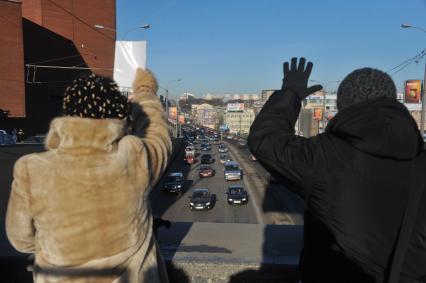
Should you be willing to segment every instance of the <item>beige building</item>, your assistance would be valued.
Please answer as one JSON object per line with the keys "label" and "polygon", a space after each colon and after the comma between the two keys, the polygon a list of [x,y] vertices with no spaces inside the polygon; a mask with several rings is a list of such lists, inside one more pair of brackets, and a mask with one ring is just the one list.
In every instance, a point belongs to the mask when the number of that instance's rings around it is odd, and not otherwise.
{"label": "beige building", "polygon": [[242,111],[226,111],[226,112],[224,116],[224,124],[228,126],[230,134],[231,133],[233,133],[248,134],[250,130],[250,127],[253,122],[255,118],[255,113],[253,109],[246,109]]}
{"label": "beige building", "polygon": [[218,127],[219,119],[217,111],[212,105],[205,103],[203,104],[193,104],[192,107],[192,114],[194,118],[195,123],[202,126],[210,128],[215,129]]}

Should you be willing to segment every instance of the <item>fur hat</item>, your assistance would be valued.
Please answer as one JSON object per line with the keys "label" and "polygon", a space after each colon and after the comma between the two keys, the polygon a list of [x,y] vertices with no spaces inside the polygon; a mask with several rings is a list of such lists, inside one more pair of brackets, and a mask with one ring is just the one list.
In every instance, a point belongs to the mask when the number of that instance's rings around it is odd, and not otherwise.
{"label": "fur hat", "polygon": [[341,83],[338,88],[337,95],[337,105],[338,111],[357,103],[370,99],[382,97],[396,98],[397,96],[395,84],[389,75],[379,70],[370,68],[363,68],[354,71],[348,75],[346,77]]}
{"label": "fur hat", "polygon": [[63,101],[63,107],[64,115],[72,116],[76,116],[84,118],[101,119],[124,119],[128,117],[128,105],[127,98],[121,94],[117,85],[113,80],[93,74],[90,74],[79,78],[73,81],[73,84],[66,89]]}

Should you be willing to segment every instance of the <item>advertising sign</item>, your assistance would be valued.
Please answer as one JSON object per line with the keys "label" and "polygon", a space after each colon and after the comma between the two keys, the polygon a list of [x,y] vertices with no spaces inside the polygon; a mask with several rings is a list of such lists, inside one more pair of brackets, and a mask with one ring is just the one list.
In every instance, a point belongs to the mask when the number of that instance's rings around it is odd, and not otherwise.
{"label": "advertising sign", "polygon": [[422,90],[421,85],[422,81],[420,80],[409,80],[405,81],[405,88],[404,86],[405,93],[405,97],[404,102],[407,103],[420,103],[421,93]]}
{"label": "advertising sign", "polygon": [[114,72],[113,77],[116,82],[121,89],[130,89],[131,87],[138,67],[144,69],[146,64],[146,41],[116,41],[115,49]]}
{"label": "advertising sign", "polygon": [[178,118],[178,123],[181,124],[185,124],[185,116],[183,115],[179,115]]}
{"label": "advertising sign", "polygon": [[169,119],[175,121],[177,118],[177,107],[175,106],[170,106],[169,109]]}
{"label": "advertising sign", "polygon": [[244,111],[244,103],[228,103],[227,106],[227,111]]}
{"label": "advertising sign", "polygon": [[329,121],[334,118],[334,117],[337,113],[337,111],[326,111],[325,115],[325,119],[328,121]]}
{"label": "advertising sign", "polygon": [[314,108],[313,117],[314,120],[318,121],[322,121],[323,119],[323,108]]}

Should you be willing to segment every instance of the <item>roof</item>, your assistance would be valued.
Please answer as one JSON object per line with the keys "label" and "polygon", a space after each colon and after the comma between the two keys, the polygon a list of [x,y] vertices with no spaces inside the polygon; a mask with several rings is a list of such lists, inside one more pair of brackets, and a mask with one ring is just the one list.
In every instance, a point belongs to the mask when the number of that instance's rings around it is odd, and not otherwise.
{"label": "roof", "polygon": [[240,184],[234,184],[236,185],[232,185],[228,186],[228,190],[229,189],[243,188],[244,187]]}
{"label": "roof", "polygon": [[171,172],[168,176],[174,177],[179,176],[179,177],[183,176],[183,173],[181,172]]}
{"label": "roof", "polygon": [[238,162],[234,161],[227,161],[226,163],[225,161],[225,166],[231,165],[235,165],[239,166]]}

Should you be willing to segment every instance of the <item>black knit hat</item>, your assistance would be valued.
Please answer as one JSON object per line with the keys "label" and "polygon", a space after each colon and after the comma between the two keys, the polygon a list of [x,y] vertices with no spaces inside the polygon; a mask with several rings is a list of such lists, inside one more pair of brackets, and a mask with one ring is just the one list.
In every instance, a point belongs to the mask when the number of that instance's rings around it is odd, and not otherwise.
{"label": "black knit hat", "polygon": [[370,99],[382,97],[396,98],[397,96],[395,84],[389,75],[379,70],[370,68],[364,68],[353,71],[340,83],[337,93],[337,107],[339,111],[354,104]]}
{"label": "black knit hat", "polygon": [[116,119],[125,119],[128,115],[128,105],[127,98],[121,94],[117,85],[113,80],[93,74],[90,74],[79,78],[73,81],[72,85],[66,89],[63,101],[63,107],[64,115],[72,116],[76,116],[84,118],[103,119],[109,118]]}

